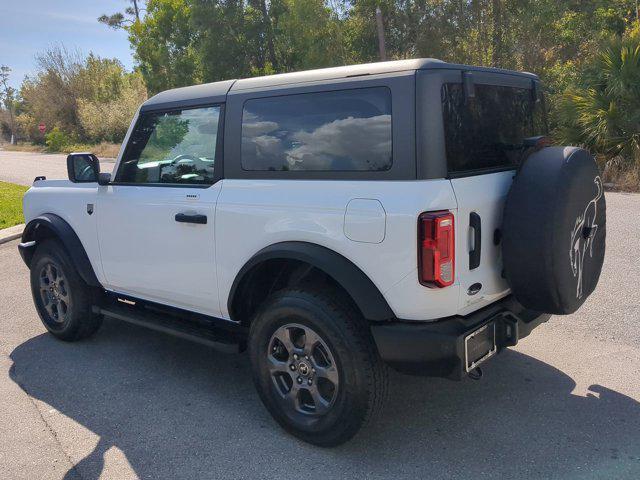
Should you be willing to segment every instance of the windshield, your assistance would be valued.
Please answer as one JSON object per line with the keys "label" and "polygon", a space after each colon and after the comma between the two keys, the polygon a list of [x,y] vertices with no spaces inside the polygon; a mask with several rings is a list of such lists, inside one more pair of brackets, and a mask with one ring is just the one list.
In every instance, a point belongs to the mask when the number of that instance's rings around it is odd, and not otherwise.
{"label": "windshield", "polygon": [[513,168],[517,167],[522,157],[523,143],[526,138],[547,134],[544,100],[541,92],[538,88],[535,98],[532,89],[480,84],[474,85],[475,96],[465,97],[464,89],[461,83],[447,83],[442,86],[442,98],[446,153],[449,173],[460,173]]}

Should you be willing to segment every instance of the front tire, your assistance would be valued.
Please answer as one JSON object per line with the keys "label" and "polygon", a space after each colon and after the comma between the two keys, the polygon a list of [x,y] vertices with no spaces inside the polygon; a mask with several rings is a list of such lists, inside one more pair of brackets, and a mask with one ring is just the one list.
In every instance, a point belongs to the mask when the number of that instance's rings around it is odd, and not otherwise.
{"label": "front tire", "polygon": [[345,443],[381,411],[387,391],[387,371],[378,354],[367,323],[355,309],[337,293],[322,293],[311,290],[287,289],[272,295],[254,317],[250,328],[249,351],[255,384],[262,401],[275,420],[288,432],[305,441],[319,446],[330,447]]}
{"label": "front tire", "polygon": [[86,338],[94,334],[99,328],[102,322],[102,316],[92,312],[92,306],[97,299],[100,293],[98,289],[88,286],[82,279],[77,272],[64,248],[58,241],[50,239],[42,242],[35,251],[30,267],[30,278],[32,294],[37,311],[44,325],[49,332],[61,340],[70,341],[75,341]]}

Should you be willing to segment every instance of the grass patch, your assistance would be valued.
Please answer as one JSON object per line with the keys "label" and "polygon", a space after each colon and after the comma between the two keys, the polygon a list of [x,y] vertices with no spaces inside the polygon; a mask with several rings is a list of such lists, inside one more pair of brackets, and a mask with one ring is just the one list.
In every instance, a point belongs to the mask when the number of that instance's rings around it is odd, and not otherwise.
{"label": "grass patch", "polygon": [[6,228],[23,223],[24,221],[22,206],[22,199],[24,194],[28,189],[29,187],[3,182],[0,182],[0,229]]}

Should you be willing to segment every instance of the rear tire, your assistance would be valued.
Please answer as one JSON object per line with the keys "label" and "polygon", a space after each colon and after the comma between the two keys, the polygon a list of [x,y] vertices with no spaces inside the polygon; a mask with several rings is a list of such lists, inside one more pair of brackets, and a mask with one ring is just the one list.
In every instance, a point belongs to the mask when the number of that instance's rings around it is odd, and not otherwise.
{"label": "rear tire", "polygon": [[255,316],[250,328],[249,351],[255,384],[262,401],[275,420],[288,432],[309,443],[325,447],[337,446],[349,440],[381,411],[387,392],[387,368],[380,359],[368,325],[357,310],[337,293],[322,293],[312,290],[288,289],[276,293],[269,298]]}
{"label": "rear tire", "polygon": [[91,336],[98,330],[102,322],[102,316],[92,312],[92,306],[99,298],[100,290],[86,284],[79,275],[63,246],[58,241],[50,239],[42,242],[37,248],[32,259],[30,277],[32,294],[37,311],[44,325],[51,334],[64,341],[77,341]]}

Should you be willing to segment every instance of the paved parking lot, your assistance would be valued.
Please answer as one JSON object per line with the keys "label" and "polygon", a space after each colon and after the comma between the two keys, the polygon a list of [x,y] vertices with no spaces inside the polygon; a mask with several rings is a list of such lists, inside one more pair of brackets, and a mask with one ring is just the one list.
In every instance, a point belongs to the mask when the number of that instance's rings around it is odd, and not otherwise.
{"label": "paved parking lot", "polygon": [[[8,182],[25,185],[31,185],[35,177],[43,175],[50,179],[56,179],[67,178],[66,161],[66,155],[58,154],[42,154],[27,152],[17,152],[0,150],[0,181]],[[107,172],[111,172],[115,163],[114,159],[100,159],[101,171]]]}
{"label": "paved parking lot", "polygon": [[27,270],[17,254],[15,241],[0,246],[0,478],[12,478],[116,478],[351,479],[450,478],[469,479],[504,478],[533,479],[640,479],[640,224],[640,195],[608,194],[608,251],[599,288],[580,311],[568,317],[554,317],[517,346],[492,361],[481,381],[453,382],[392,374],[390,399],[384,418],[344,446],[328,450],[305,445],[282,432],[262,407],[253,389],[246,355],[228,356],[191,343],[109,320],[92,340],[71,344],[61,342],[46,334],[31,303]]}

